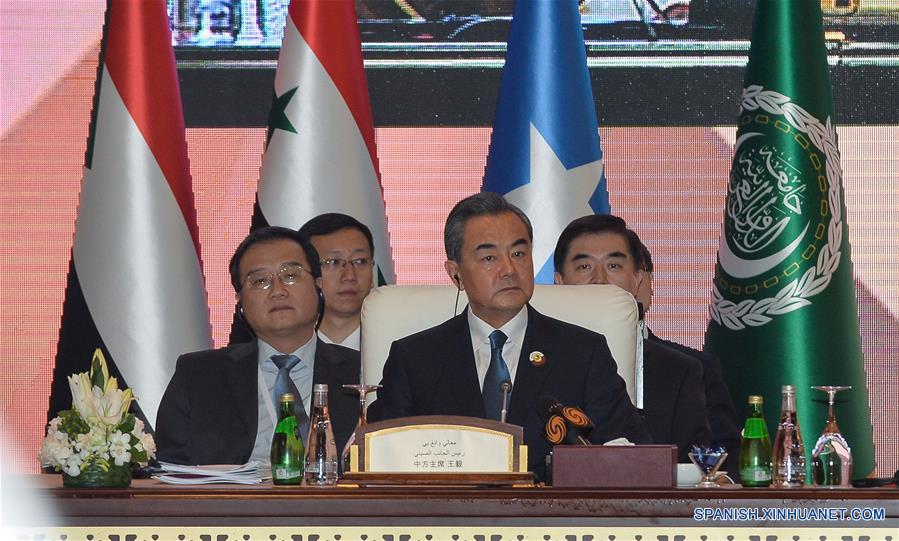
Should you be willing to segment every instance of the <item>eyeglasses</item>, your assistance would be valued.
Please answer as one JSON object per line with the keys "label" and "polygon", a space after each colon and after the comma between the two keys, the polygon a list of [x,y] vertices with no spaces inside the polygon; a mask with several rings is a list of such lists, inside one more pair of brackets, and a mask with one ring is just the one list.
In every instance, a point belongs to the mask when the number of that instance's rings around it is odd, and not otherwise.
{"label": "eyeglasses", "polygon": [[293,285],[301,279],[304,273],[309,272],[298,264],[288,264],[283,266],[276,274],[268,271],[255,271],[248,274],[245,283],[250,289],[259,290],[267,290],[271,288],[276,275],[282,284],[286,286]]}
{"label": "eyeglasses", "polygon": [[338,258],[331,258],[319,260],[323,270],[324,271],[333,271],[346,268],[349,263],[355,271],[372,265],[373,261],[371,257],[359,257],[349,260]]}

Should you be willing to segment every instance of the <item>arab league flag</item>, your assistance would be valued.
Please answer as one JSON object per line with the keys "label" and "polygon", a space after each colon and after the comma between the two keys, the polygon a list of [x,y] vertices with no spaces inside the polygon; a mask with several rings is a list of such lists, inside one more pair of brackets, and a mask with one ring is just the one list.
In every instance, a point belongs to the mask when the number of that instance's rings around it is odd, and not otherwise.
{"label": "arab league flag", "polygon": [[720,356],[734,401],[744,401],[751,393],[765,396],[767,421],[772,433],[777,425],[782,384],[796,386],[798,416],[810,467],[812,450],[827,418],[826,395],[811,386],[842,385],[853,387],[837,395],[836,420],[853,453],[853,478],[866,477],[874,468],[873,440],[862,355],[839,152],[833,112],[820,2],[806,1],[759,0],[746,75],[711,300],[705,349]]}
{"label": "arab league flag", "polygon": [[322,213],[337,212],[352,216],[370,228],[374,238],[376,277],[378,284],[393,283],[395,279],[379,172],[367,82],[363,68],[360,37],[353,0],[295,0],[290,3],[278,65],[266,144],[262,165],[253,226],[276,225],[297,229],[310,219]]}
{"label": "arab league flag", "polygon": [[50,417],[72,405],[66,376],[89,370],[93,350],[102,347],[112,374],[120,379],[120,387],[132,387],[139,415],[154,426],[158,406],[180,354],[212,347],[205,286],[199,257],[198,236],[179,89],[165,1],[110,0],[108,4],[87,151],[50,402]]}
{"label": "arab league flag", "polygon": [[589,214],[610,212],[592,89],[586,61],[586,51],[577,0],[535,0],[515,3],[500,91],[482,189],[503,194],[507,200],[522,209],[532,221],[534,232],[533,254],[538,283],[553,283],[553,267],[552,256],[558,237],[571,220]]}

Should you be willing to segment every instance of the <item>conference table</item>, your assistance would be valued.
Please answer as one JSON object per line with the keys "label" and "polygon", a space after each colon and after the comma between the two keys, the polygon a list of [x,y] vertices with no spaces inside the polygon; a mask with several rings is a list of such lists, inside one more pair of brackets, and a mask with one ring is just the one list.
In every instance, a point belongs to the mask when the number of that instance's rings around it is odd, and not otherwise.
{"label": "conference table", "polygon": [[53,510],[54,516],[39,517],[16,534],[19,539],[52,539],[100,541],[248,541],[257,539],[268,541],[438,541],[485,541],[714,540],[759,540],[888,539],[899,541],[899,488],[845,489],[748,489],[743,487],[639,489],[574,489],[551,487],[342,486],[325,488],[260,485],[169,485],[150,479],[135,480],[128,489],[63,489],[59,475],[33,475],[11,480],[4,492],[42,500],[41,508]]}

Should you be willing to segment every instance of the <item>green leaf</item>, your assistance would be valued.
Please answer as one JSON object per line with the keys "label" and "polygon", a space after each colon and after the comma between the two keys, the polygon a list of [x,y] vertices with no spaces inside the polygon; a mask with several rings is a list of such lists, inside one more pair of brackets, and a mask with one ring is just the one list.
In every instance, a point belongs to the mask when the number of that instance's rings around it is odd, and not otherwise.
{"label": "green leaf", "polygon": [[59,411],[60,422],[58,426],[59,430],[73,436],[80,434],[88,433],[90,431],[90,427],[88,424],[80,415],[76,410],[65,410],[60,412]]}
{"label": "green leaf", "polygon": [[90,372],[90,377],[92,386],[97,387],[101,389],[105,389],[105,379],[102,368],[99,358],[95,355],[92,361]]}
{"label": "green leaf", "polygon": [[135,416],[130,413],[124,415],[121,422],[117,425],[116,429],[124,433],[130,433],[134,429],[135,423]]}

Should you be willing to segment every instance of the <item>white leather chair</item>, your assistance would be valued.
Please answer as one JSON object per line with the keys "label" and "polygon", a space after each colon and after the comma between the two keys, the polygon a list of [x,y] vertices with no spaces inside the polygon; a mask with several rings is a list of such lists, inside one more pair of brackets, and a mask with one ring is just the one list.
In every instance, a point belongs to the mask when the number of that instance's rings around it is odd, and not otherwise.
{"label": "white leather chair", "polygon": [[[362,307],[361,334],[362,381],[366,384],[377,384],[381,381],[383,367],[393,341],[439,324],[462,312],[467,304],[466,292],[462,291],[456,308],[457,288],[447,285],[394,285],[378,287],[369,294]],[[618,366],[618,373],[625,381],[631,400],[635,402],[635,367],[638,313],[633,295],[613,285],[564,286],[552,285],[537,285],[530,305],[545,315],[599,332],[605,336],[612,354]]]}

